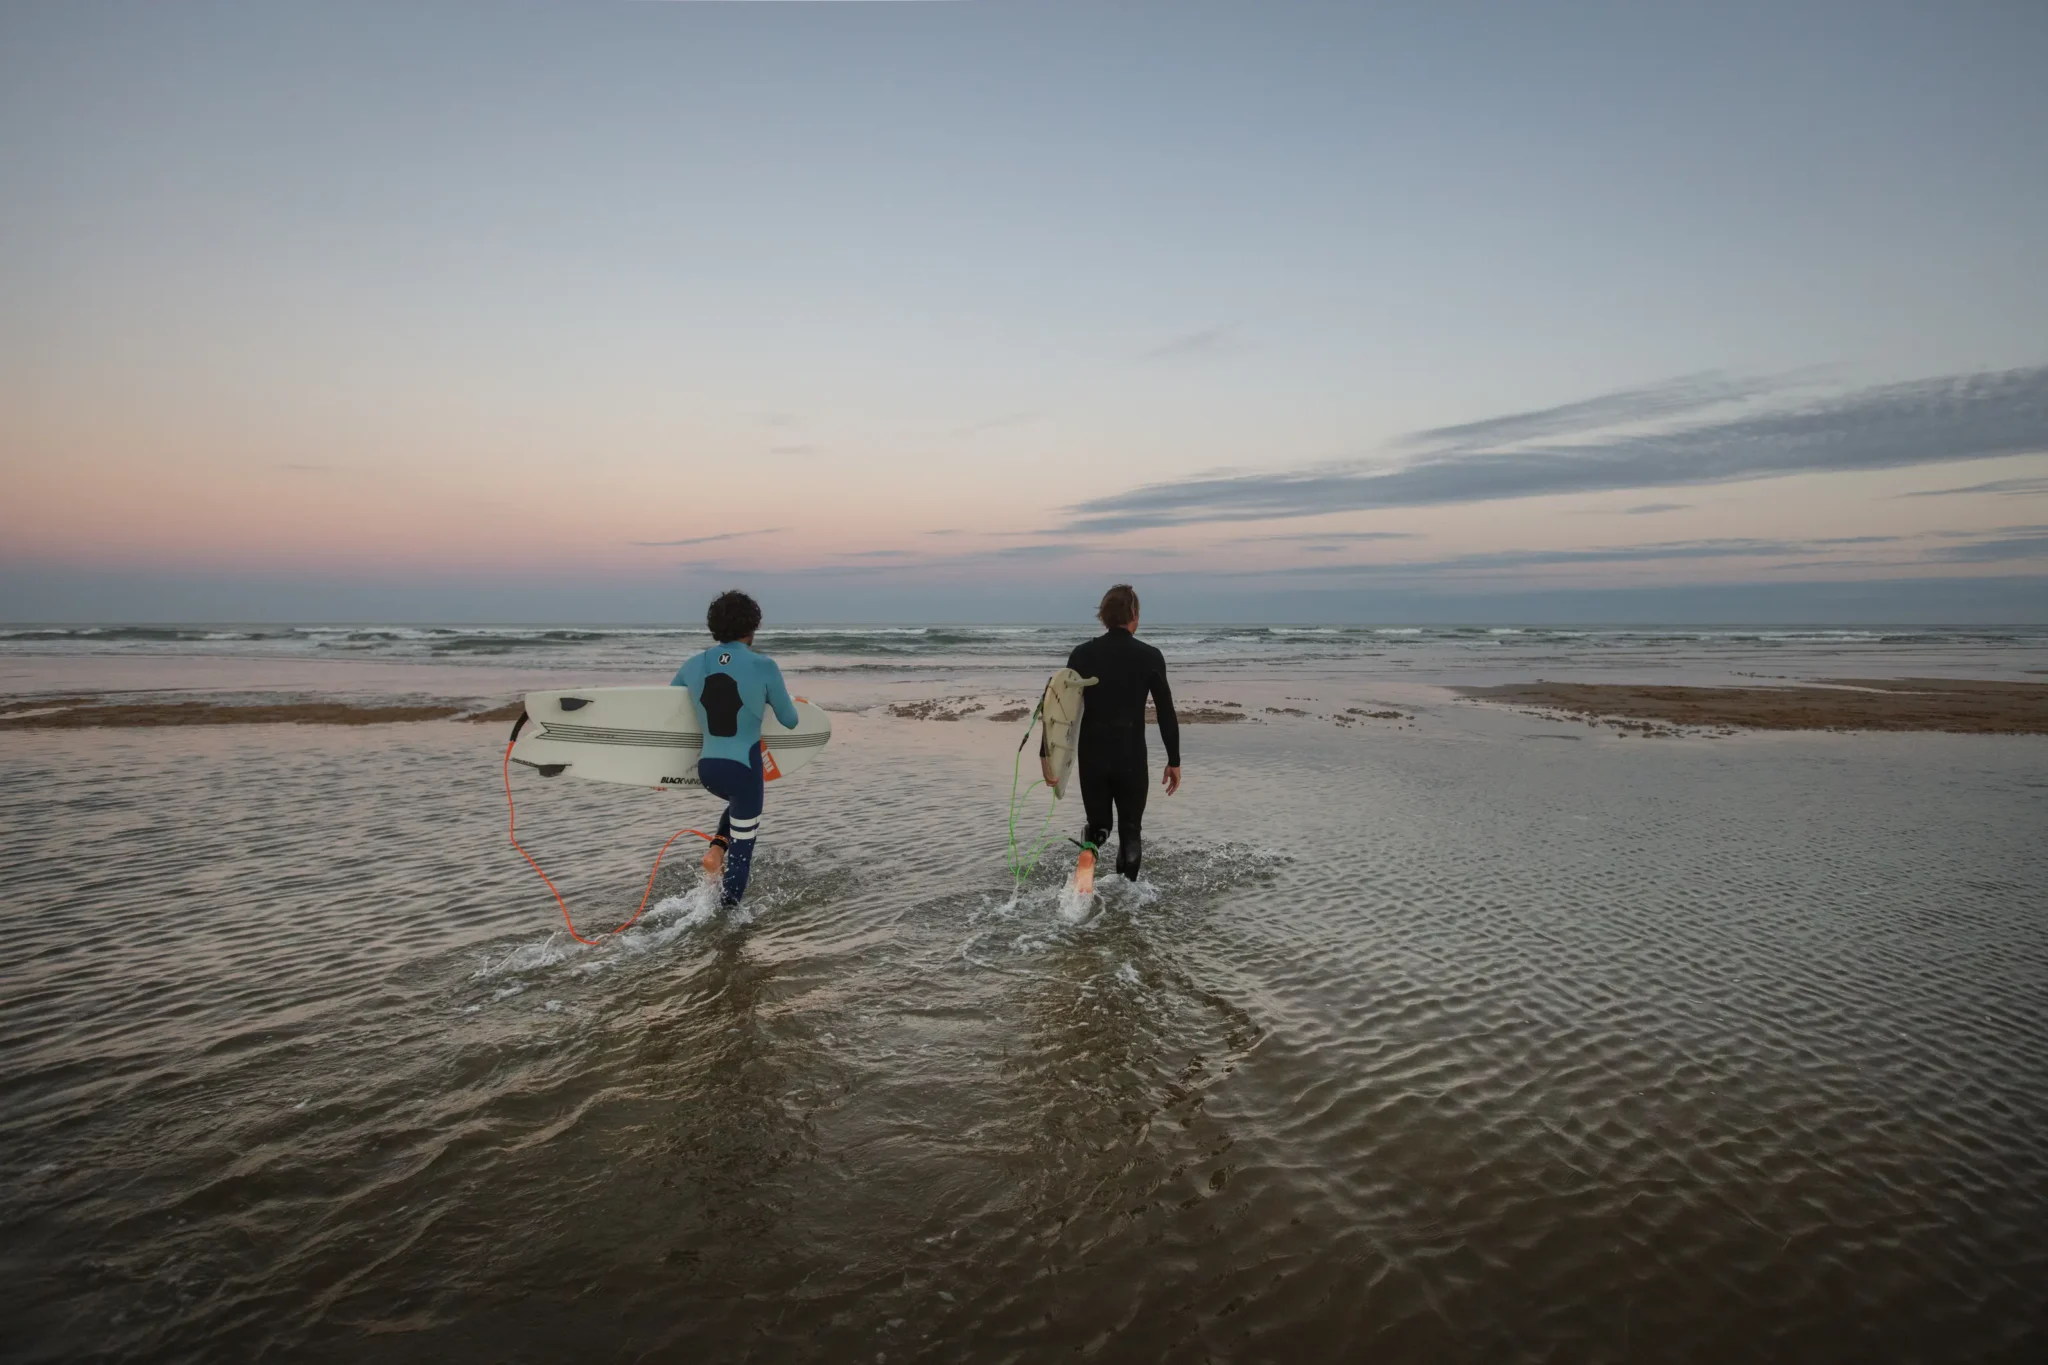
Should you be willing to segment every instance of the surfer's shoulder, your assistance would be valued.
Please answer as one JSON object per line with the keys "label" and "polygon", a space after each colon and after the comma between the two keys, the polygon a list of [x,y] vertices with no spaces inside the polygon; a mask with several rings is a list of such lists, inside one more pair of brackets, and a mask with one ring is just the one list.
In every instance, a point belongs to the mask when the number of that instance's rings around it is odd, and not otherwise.
{"label": "surfer's shoulder", "polygon": [[694,681],[700,682],[705,676],[728,665],[733,646],[729,644],[714,643],[690,657],[683,666],[683,671]]}

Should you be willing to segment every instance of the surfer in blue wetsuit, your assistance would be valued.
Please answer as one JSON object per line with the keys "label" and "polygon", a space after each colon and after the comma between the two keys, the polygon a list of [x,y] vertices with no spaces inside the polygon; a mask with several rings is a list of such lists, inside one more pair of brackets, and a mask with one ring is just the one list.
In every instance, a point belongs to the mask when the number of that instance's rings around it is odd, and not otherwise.
{"label": "surfer in blue wetsuit", "polygon": [[688,660],[671,681],[689,692],[705,740],[697,771],[704,787],[728,803],[702,864],[707,873],[721,878],[723,903],[729,906],[740,902],[747,885],[764,802],[764,772],[760,725],[769,708],[784,726],[795,729],[799,716],[776,662],[751,647],[761,620],[760,606],[748,595],[735,590],[720,594],[707,609],[707,627],[717,643]]}
{"label": "surfer in blue wetsuit", "polygon": [[1115,827],[1119,842],[1116,870],[1127,879],[1136,880],[1142,856],[1141,826],[1149,785],[1149,759],[1145,735],[1147,697],[1152,700],[1167,759],[1161,781],[1169,796],[1177,792],[1181,778],[1178,724],[1161,651],[1134,638],[1139,622],[1139,599],[1130,584],[1117,584],[1104,595],[1097,612],[1105,633],[1074,648],[1067,666],[1085,678],[1098,679],[1087,691],[1076,749],[1086,825],[1075,875],[1075,889],[1084,895],[1093,891],[1096,853]]}

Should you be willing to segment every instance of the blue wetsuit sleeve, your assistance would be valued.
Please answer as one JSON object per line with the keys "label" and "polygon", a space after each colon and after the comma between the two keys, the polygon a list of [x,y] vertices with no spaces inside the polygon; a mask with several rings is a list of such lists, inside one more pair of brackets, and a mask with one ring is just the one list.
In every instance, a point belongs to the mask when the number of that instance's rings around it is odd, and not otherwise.
{"label": "blue wetsuit sleeve", "polygon": [[786,686],[778,665],[772,660],[764,659],[767,689],[767,698],[778,720],[788,729],[795,729],[799,722],[799,714]]}

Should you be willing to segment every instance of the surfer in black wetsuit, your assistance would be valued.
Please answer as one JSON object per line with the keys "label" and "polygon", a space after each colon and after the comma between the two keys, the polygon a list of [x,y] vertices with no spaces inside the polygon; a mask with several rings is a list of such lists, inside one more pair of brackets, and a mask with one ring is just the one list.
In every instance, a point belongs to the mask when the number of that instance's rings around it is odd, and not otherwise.
{"label": "surfer in black wetsuit", "polygon": [[1086,689],[1077,752],[1086,826],[1076,873],[1075,890],[1085,894],[1093,890],[1095,854],[1114,828],[1119,838],[1116,870],[1129,880],[1137,878],[1142,852],[1142,819],[1149,788],[1149,761],[1145,733],[1147,695],[1156,706],[1157,722],[1168,759],[1161,781],[1169,796],[1181,785],[1179,734],[1163,657],[1158,649],[1133,638],[1139,623],[1139,599],[1130,584],[1117,584],[1104,595],[1097,614],[1106,632],[1072,650],[1067,666],[1085,678],[1100,680]]}

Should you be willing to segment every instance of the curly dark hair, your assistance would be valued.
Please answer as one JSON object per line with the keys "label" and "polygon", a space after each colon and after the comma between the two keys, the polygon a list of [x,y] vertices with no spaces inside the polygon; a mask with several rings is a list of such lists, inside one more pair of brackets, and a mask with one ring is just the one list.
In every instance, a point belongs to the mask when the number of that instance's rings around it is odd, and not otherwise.
{"label": "curly dark hair", "polygon": [[729,590],[722,593],[711,602],[707,610],[706,619],[707,628],[719,643],[729,643],[752,635],[759,627],[762,617],[761,608],[752,597],[738,590]]}

